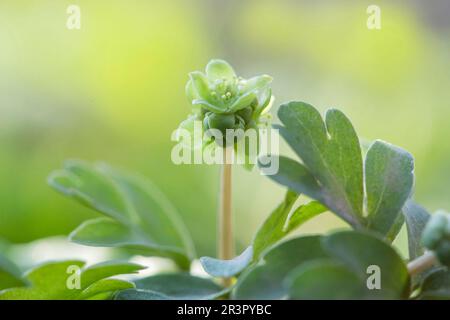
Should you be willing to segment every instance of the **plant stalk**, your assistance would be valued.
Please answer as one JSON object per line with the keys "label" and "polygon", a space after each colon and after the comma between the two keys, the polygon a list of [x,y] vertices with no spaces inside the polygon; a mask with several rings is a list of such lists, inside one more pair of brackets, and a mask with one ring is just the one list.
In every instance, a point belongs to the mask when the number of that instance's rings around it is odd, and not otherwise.
{"label": "plant stalk", "polygon": [[408,263],[407,268],[410,275],[410,276],[414,276],[428,269],[434,265],[438,263],[437,257],[435,255],[432,251],[429,251],[412,261]]}
{"label": "plant stalk", "polygon": [[[222,260],[229,260],[233,259],[234,255],[233,233],[232,208],[232,166],[231,161],[232,151],[232,147],[223,148],[223,163],[221,173],[221,181],[220,204],[218,220],[218,258]],[[224,278],[222,283],[226,286],[231,285],[231,278]]]}

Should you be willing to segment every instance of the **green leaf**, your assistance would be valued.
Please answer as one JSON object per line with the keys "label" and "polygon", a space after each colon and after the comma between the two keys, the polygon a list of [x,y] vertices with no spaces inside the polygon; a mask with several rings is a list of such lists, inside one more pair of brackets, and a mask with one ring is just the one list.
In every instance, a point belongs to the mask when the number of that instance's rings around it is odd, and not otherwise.
{"label": "green leaf", "polygon": [[263,251],[269,247],[274,244],[284,236],[283,227],[290,212],[295,202],[299,196],[294,192],[288,190],[283,201],[270,215],[263,224],[258,230],[253,241],[253,254],[254,260],[258,259]]}
{"label": "green leaf", "polygon": [[430,218],[430,214],[422,207],[416,203],[411,200],[408,200],[405,205],[402,212],[405,218],[407,228],[408,238],[409,259],[412,260],[424,254],[425,250],[421,242],[422,233],[426,225]]}
{"label": "green leaf", "polygon": [[316,216],[329,210],[318,201],[312,201],[300,206],[288,215],[286,222],[282,230],[287,234],[294,230],[301,225]]}
{"label": "green leaf", "polygon": [[405,219],[402,213],[402,211],[396,218],[388,233],[385,235],[384,239],[392,243],[396,238],[401,230],[405,222]]}
{"label": "green leaf", "polygon": [[150,290],[134,289],[130,289],[126,290],[120,291],[114,296],[114,300],[171,300],[171,298],[160,293],[151,291]]}
{"label": "green leaf", "polygon": [[232,294],[234,299],[281,299],[287,297],[288,293],[287,289],[283,284],[283,280],[291,270],[298,266],[303,262],[321,258],[327,258],[327,254],[322,249],[320,240],[320,236],[304,236],[287,241],[275,246],[264,255],[263,254],[262,260],[259,264],[243,273],[239,278],[234,290]]}
{"label": "green leaf", "polygon": [[18,267],[4,256],[0,255],[0,290],[6,289],[8,288],[22,286],[26,284],[25,280],[22,278],[21,273]]}
{"label": "green leaf", "polygon": [[109,277],[121,274],[126,274],[135,273],[144,267],[126,262],[119,262],[113,261],[99,264],[84,268],[84,262],[76,260],[71,261],[50,262],[37,267],[28,272],[25,277],[31,285],[25,287],[21,287],[6,289],[0,293],[0,300],[60,300],[85,299],[96,296],[101,293],[110,292],[114,292],[121,289],[133,287],[133,284],[125,281],[105,281]]}
{"label": "green leaf", "polygon": [[81,161],[68,160],[64,164],[64,169],[55,171],[51,173],[48,179],[48,183],[55,189],[65,195],[76,200],[86,206],[104,214],[120,222],[125,223],[130,219],[129,215],[126,209],[126,205],[121,196],[117,188],[108,177],[101,174],[90,165]]}
{"label": "green leaf", "polygon": [[113,276],[123,274],[130,274],[137,273],[138,271],[143,269],[143,267],[137,264],[128,262],[114,261],[106,261],[108,262],[99,263],[88,267],[83,270],[81,274],[81,284],[83,288],[87,288],[98,281]]}
{"label": "green leaf", "polygon": [[[300,194],[304,194],[312,198],[316,199],[320,201],[325,201],[322,195],[322,191],[320,186],[312,174],[308,170],[306,167],[292,159],[280,155],[279,160],[279,171],[273,175],[269,175],[269,178],[295,191]],[[259,162],[260,167],[263,165]]]}
{"label": "green leaf", "polygon": [[81,292],[79,297],[76,299],[80,299],[84,300],[89,299],[104,293],[109,293],[118,291],[128,289],[134,288],[134,284],[130,282],[122,280],[116,279],[101,279],[90,286]]}
{"label": "green leaf", "polygon": [[109,166],[103,164],[100,169],[115,181],[125,198],[129,203],[129,210],[139,217],[144,233],[153,239],[157,243],[163,244],[167,246],[180,247],[186,250],[187,254],[191,258],[195,257],[194,246],[192,240],[187,230],[176,209],[168,199],[154,185],[138,176],[118,171]]}
{"label": "green leaf", "polygon": [[390,232],[396,221],[401,214],[401,210],[406,201],[411,193],[414,180],[413,170],[414,168],[414,161],[412,155],[402,149],[382,141],[375,141],[368,150],[365,162],[365,177],[367,197],[367,206],[368,216],[367,227],[372,230],[376,231],[385,236]]}
{"label": "green leaf", "polygon": [[145,238],[141,238],[130,229],[116,221],[108,218],[98,218],[85,221],[70,234],[69,239],[73,242],[80,244],[91,246],[113,247],[114,246],[124,246],[136,244],[145,244],[146,242]]}
{"label": "green leaf", "polygon": [[132,299],[135,300],[163,300],[167,299],[188,300],[206,300],[218,298],[226,293],[228,289],[224,289],[210,280],[208,279],[192,276],[186,273],[174,273],[172,274],[162,274],[149,277],[135,281],[136,286],[136,290],[128,290],[121,292],[116,295],[115,299],[122,300]]}
{"label": "green leaf", "polygon": [[234,276],[242,271],[249,265],[252,260],[253,256],[253,248],[254,247],[250,246],[245,250],[238,256],[233,259],[229,260],[221,260],[209,257],[201,257],[200,262],[204,270],[210,275],[216,277],[230,277]]}
{"label": "green leaf", "polygon": [[322,260],[315,260],[304,263],[292,271],[287,277],[285,282],[289,292],[289,298],[307,300],[313,299],[317,300],[332,299],[336,300],[349,299],[362,299],[367,290],[362,282],[355,273],[342,264],[333,260],[326,259]]}
{"label": "green leaf", "polygon": [[[300,181],[295,185],[288,186],[298,193],[303,192],[321,202],[354,227],[360,227],[363,223],[363,171],[361,151],[358,138],[350,122],[341,111],[333,109],[327,111],[324,123],[319,112],[311,105],[301,102],[291,102],[281,106],[277,114],[285,127],[278,127],[282,136],[302,160],[304,167],[298,164],[296,168],[301,168],[301,176],[308,176],[307,186],[314,186],[313,190],[304,190],[305,183]],[[292,171],[286,172],[280,162],[280,172],[286,178]],[[278,174],[271,176],[276,182]],[[311,176],[315,178],[315,183],[310,182]],[[294,187],[300,185],[301,189]],[[317,185],[321,186],[318,190]]]}
{"label": "green leaf", "polygon": [[424,280],[422,284],[420,299],[431,299],[435,300],[439,299],[446,300],[450,300],[450,269],[439,269],[428,275]]}
{"label": "green leaf", "polygon": [[409,289],[409,275],[405,264],[403,260],[395,250],[387,243],[372,235],[365,233],[353,231],[343,231],[326,236],[322,240],[323,247],[329,255],[345,265],[357,275],[364,283],[368,277],[368,266],[378,266],[381,273],[381,289],[377,290],[371,290],[367,289],[367,295],[374,297],[386,299],[395,299],[405,297]]}
{"label": "green leaf", "polygon": [[313,217],[327,210],[324,206],[319,203],[314,201],[299,207],[291,213],[293,205],[298,198],[298,196],[295,192],[287,191],[284,200],[270,215],[259,229],[253,241],[254,253],[254,260],[258,260],[262,252],[283,238],[296,228]]}
{"label": "green leaf", "polygon": [[172,258],[182,268],[189,269],[190,261],[195,255],[191,239],[176,210],[158,189],[147,181],[137,176],[117,171],[104,164],[91,165],[81,161],[67,161],[63,170],[53,172],[49,178],[49,184],[57,190],[91,208],[106,215],[109,219],[96,219],[85,222],[71,234],[71,239],[78,243],[93,246],[116,246],[142,249],[145,254]]}

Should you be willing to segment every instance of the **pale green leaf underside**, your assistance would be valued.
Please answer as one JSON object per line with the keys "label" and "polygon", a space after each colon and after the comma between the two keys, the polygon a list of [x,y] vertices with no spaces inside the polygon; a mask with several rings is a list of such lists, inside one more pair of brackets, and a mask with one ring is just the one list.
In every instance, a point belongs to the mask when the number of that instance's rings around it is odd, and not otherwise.
{"label": "pale green leaf underside", "polygon": [[209,257],[201,257],[200,262],[204,270],[210,275],[216,277],[231,277],[236,275],[245,269],[249,265],[252,260],[253,256],[253,248],[251,245],[238,256],[230,260],[222,260]]}

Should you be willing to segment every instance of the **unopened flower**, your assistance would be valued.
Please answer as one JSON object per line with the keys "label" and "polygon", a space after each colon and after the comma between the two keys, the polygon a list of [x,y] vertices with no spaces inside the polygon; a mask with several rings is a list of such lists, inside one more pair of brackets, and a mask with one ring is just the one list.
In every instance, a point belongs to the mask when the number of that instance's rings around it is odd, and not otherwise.
{"label": "unopened flower", "polygon": [[[225,60],[215,59],[209,62],[206,67],[205,72],[196,71],[189,73],[189,80],[186,86],[186,94],[192,107],[192,111],[188,118],[180,124],[180,129],[192,130],[194,121],[201,121],[204,132],[210,129],[217,129],[225,136],[227,129],[238,129],[247,130],[251,128],[256,129],[261,126],[266,125],[270,122],[270,115],[266,114],[270,108],[273,101],[270,85],[272,77],[265,75],[256,76],[249,79],[244,79],[236,75],[233,69]],[[213,142],[210,140],[206,140],[203,144]]]}

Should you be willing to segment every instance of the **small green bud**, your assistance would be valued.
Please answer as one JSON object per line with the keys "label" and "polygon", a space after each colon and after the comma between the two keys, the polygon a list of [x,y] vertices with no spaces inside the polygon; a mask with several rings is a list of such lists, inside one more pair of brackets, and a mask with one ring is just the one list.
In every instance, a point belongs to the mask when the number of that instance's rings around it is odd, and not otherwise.
{"label": "small green bud", "polygon": [[435,251],[436,256],[437,256],[440,263],[446,266],[450,267],[450,242],[449,240],[445,240],[447,241],[444,241],[439,244],[438,245],[434,251]]}
{"label": "small green bud", "polygon": [[446,266],[450,266],[450,214],[441,211],[436,213],[431,217],[424,230],[422,236],[422,242],[427,249],[434,251],[439,261]]}
{"label": "small green bud", "polygon": [[207,117],[208,121],[208,129],[216,129],[220,130],[225,136],[226,130],[226,129],[230,129],[234,128],[236,120],[234,114],[216,114],[212,113]]}
{"label": "small green bud", "polygon": [[252,119],[253,111],[251,107],[248,107],[238,111],[237,114],[238,115],[244,120],[245,124],[248,124]]}

